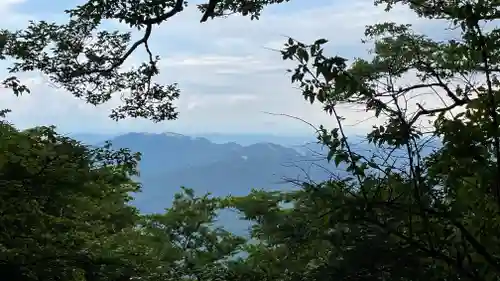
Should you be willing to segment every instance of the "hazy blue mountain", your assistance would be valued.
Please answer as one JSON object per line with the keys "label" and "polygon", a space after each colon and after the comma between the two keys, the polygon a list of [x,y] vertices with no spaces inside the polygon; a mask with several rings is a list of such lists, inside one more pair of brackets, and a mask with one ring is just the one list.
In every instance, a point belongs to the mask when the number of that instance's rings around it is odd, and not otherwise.
{"label": "hazy blue mountain", "polygon": [[[192,188],[199,193],[210,192],[215,195],[242,195],[249,192],[253,188],[278,189],[293,187],[287,180],[305,180],[308,176],[316,180],[322,180],[330,177],[330,172],[315,165],[329,165],[319,157],[314,158],[289,147],[270,143],[258,143],[244,146],[236,143],[219,144],[210,141],[205,138],[185,136],[176,134],[157,134],[129,133],[111,139],[114,147],[125,147],[142,153],[142,160],[139,167],[141,175],[140,180],[143,185],[143,193],[137,194],[135,204],[144,212],[157,212],[168,206],[175,192],[179,191],[180,185]],[[330,169],[335,168],[331,165]]]}
{"label": "hazy blue mountain", "polygon": [[108,134],[88,133],[76,133],[74,134],[69,134],[69,136],[86,144],[93,144],[100,143],[104,141],[109,140],[120,134]]}
{"label": "hazy blue mountain", "polygon": [[315,141],[315,137],[313,136],[295,135],[297,136],[284,136],[268,134],[232,134],[210,133],[205,134],[194,135],[196,136],[205,138],[215,143],[224,143],[233,142],[237,143],[241,145],[249,145],[257,143],[272,143],[290,147],[298,146]]}
{"label": "hazy blue mountain", "polygon": [[[308,180],[308,176],[315,180],[323,180],[330,177],[330,171],[336,168],[332,165],[327,163],[323,157],[300,152],[295,149],[272,143],[255,143],[247,145],[238,144],[234,142],[216,143],[202,137],[192,137],[171,133],[158,134],[136,133],[129,133],[111,138],[114,148],[128,148],[135,152],[141,152],[142,159],[139,165],[140,175],[139,180],[143,187],[143,192],[134,195],[135,199],[133,203],[144,213],[159,212],[170,205],[174,195],[183,186],[194,189],[200,195],[209,192],[216,196],[233,195],[244,195],[254,188],[271,190],[280,189],[291,189],[296,187],[289,181],[300,180]],[[240,232],[248,226],[247,222],[238,221],[235,214],[224,212],[219,219],[229,230]]]}
{"label": "hazy blue mountain", "polygon": [[[139,179],[143,185],[143,192],[137,195],[135,203],[143,212],[157,212],[167,207],[173,196],[181,186],[192,188],[199,193],[210,192],[215,195],[244,194],[249,192],[253,188],[275,189],[292,188],[291,180],[306,180],[319,181],[327,179],[334,174],[343,176],[347,173],[326,160],[327,151],[320,144],[305,141],[303,145],[292,148],[277,144],[265,142],[242,145],[236,142],[216,143],[202,137],[193,137],[172,133],[155,134],[149,133],[128,133],[111,139],[114,147],[121,148],[128,148],[135,152],[142,152],[142,159],[139,166],[141,175]],[[368,156],[375,152],[375,148],[358,138],[352,138],[351,143],[352,149]],[[404,149],[397,154],[405,154]]]}
{"label": "hazy blue mountain", "polygon": [[[303,145],[303,144],[316,141],[314,136],[298,135],[283,136],[270,134],[239,134],[217,133],[208,133],[202,134],[189,135],[193,137],[204,138],[215,143],[221,144],[234,142],[243,145],[248,145],[266,142],[278,144],[289,147]],[[123,134],[116,133],[114,134],[94,133],[76,133],[74,134],[68,134],[72,137],[88,144],[93,144],[112,139]],[[169,133],[164,134],[177,135],[181,135],[183,134]]]}
{"label": "hazy blue mountain", "polygon": [[[228,139],[217,143],[204,137],[193,137],[172,133],[155,134],[145,133],[129,133],[111,138],[114,148],[128,148],[135,152],[142,152],[142,160],[139,165],[140,173],[139,180],[143,187],[143,192],[134,195],[135,199],[133,203],[144,213],[159,212],[170,205],[174,195],[183,186],[194,189],[200,195],[209,192],[216,196],[247,194],[251,189],[288,190],[296,187],[291,181],[320,181],[328,179],[334,174],[342,177],[348,174],[341,168],[336,168],[334,164],[328,163],[325,156],[327,151],[320,145],[304,138],[298,142],[294,148],[268,142],[243,142],[243,144],[232,142]],[[248,223],[237,220],[234,214],[224,212],[219,219],[229,230],[240,232],[247,227]],[[370,156],[374,151],[374,147],[362,142],[359,138],[352,138],[351,142],[353,150]],[[243,139],[250,140],[247,136],[242,136],[239,140]],[[404,149],[397,154],[405,154]],[[107,140],[102,138],[97,143]]]}

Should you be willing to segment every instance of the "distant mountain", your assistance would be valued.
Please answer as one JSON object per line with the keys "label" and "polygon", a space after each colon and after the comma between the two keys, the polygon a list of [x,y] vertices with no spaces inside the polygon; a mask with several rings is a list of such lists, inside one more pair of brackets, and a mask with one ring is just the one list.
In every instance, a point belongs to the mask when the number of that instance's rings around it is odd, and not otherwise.
{"label": "distant mountain", "polygon": [[111,139],[118,135],[119,134],[107,134],[87,133],[77,133],[75,134],[69,134],[69,136],[86,144],[94,144],[106,141]]}
{"label": "distant mountain", "polygon": [[[284,136],[269,134],[239,134],[217,133],[207,133],[201,134],[190,135],[191,137],[204,138],[212,142],[220,144],[235,142],[241,145],[248,145],[266,142],[278,144],[289,147],[300,146],[315,141],[315,136],[310,137],[302,135],[288,135]],[[97,133],[77,133],[73,134],[70,134],[70,136],[83,142],[89,144],[93,144],[107,140],[109,140],[121,135],[120,133],[111,134]],[[171,133],[163,133],[167,135],[181,135],[183,134]],[[142,134],[148,134],[147,132]]]}
{"label": "distant mountain", "polygon": [[175,192],[179,191],[180,185],[192,188],[199,193],[210,192],[215,195],[242,195],[249,192],[253,188],[276,189],[291,188],[292,186],[287,180],[305,180],[308,176],[316,180],[323,180],[328,178],[331,174],[326,170],[315,165],[329,165],[330,170],[334,167],[326,162],[323,157],[312,158],[310,154],[301,153],[292,148],[270,143],[258,143],[245,146],[232,142],[221,144],[214,143],[204,138],[192,137],[176,134],[157,134],[130,133],[116,137],[111,140],[114,146],[118,148],[124,147],[142,153],[142,160],[139,166],[140,172],[140,180],[143,185],[143,192],[137,195],[135,203],[143,212],[157,212],[168,206]]}
{"label": "distant mountain", "polygon": [[[341,177],[347,175],[342,165],[339,169],[333,164],[326,161],[326,151],[320,144],[307,142],[305,137],[303,143],[293,148],[269,142],[248,143],[244,145],[230,141],[219,143],[213,142],[204,137],[193,137],[172,133],[155,134],[147,133],[127,133],[110,139],[115,148],[128,148],[134,152],[142,152],[142,159],[139,165],[140,175],[138,179],[143,187],[143,192],[134,195],[135,199],[133,203],[144,213],[161,212],[170,205],[175,193],[179,192],[181,186],[192,188],[200,195],[209,192],[216,196],[235,195],[245,195],[252,189],[281,190],[290,190],[297,187],[291,182],[296,181],[322,181],[329,178],[334,174]],[[220,221],[230,230],[240,233],[249,223],[238,220],[233,213],[221,213]],[[375,148],[370,145],[361,142],[359,138],[353,138],[351,142],[352,149],[362,154],[371,155]],[[96,144],[102,143],[107,138],[101,138]],[[404,149],[397,154],[405,154]]]}
{"label": "distant mountain", "polygon": [[196,136],[205,138],[215,143],[224,143],[233,142],[237,143],[241,145],[249,145],[257,143],[264,143],[266,142],[278,144],[285,146],[290,147],[300,146],[315,141],[315,137],[297,135],[296,136],[290,135],[282,136],[278,135],[266,134],[230,134],[210,133],[205,134],[194,135]]}
{"label": "distant mountain", "polygon": [[[334,166],[326,162],[323,157],[314,156],[310,153],[299,152],[295,149],[272,143],[256,143],[248,145],[242,145],[234,142],[216,143],[202,137],[192,137],[171,133],[158,134],[138,133],[129,133],[111,138],[114,148],[128,148],[134,152],[141,152],[142,159],[139,165],[140,175],[138,179],[143,187],[142,192],[134,195],[135,199],[133,203],[144,213],[161,212],[170,205],[175,193],[179,192],[181,186],[192,188],[200,195],[209,192],[216,196],[235,195],[243,195],[249,193],[253,188],[270,190],[283,189],[289,190],[296,187],[289,181],[298,180],[305,180],[309,177],[316,180],[323,180],[329,178],[330,173],[327,169],[334,170]],[[238,220],[235,214],[228,212],[223,212],[218,219],[229,230],[239,233],[248,226],[248,222]],[[330,166],[325,169],[319,166]],[[95,144],[102,144],[103,140]]]}

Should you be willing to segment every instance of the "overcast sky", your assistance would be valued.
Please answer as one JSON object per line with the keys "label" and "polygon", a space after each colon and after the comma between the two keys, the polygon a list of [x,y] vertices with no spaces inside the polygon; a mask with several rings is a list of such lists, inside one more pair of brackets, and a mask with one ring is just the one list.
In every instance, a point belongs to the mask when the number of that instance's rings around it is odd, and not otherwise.
{"label": "overcast sky", "polygon": [[[443,31],[436,23],[419,20],[407,9],[401,8],[389,13],[373,6],[371,0],[296,0],[267,8],[258,22],[239,16],[199,23],[200,15],[193,4],[200,0],[191,2],[190,7],[153,31],[150,47],[162,57],[161,81],[168,83],[178,82],[182,92],[178,105],[180,114],[179,119],[155,124],[144,120],[124,120],[117,123],[107,118],[112,104],[96,107],[88,105],[66,93],[50,87],[36,74],[30,75],[31,95],[15,98],[9,90],[1,89],[0,104],[13,110],[9,118],[15,124],[21,127],[53,124],[65,132],[83,132],[114,133],[131,131],[197,133],[215,132],[228,133],[246,133],[307,134],[311,132],[307,126],[295,120],[263,113],[268,112],[290,114],[304,119],[314,124],[334,125],[332,118],[321,111],[320,107],[307,103],[290,82],[290,78],[285,71],[291,65],[282,61],[280,55],[265,47],[279,48],[285,41],[283,34],[303,41],[310,42],[321,37],[329,39],[328,51],[333,55],[338,54],[349,58],[365,56],[368,46],[360,44],[365,25],[385,21],[414,24],[419,31],[436,34]],[[2,20],[2,28],[22,28],[29,19],[56,21],[64,20],[63,10],[83,1],[25,0],[0,0],[0,16]],[[349,131],[356,132],[371,128],[372,121],[359,122],[369,117],[364,113],[350,108],[341,108],[341,114],[348,119]],[[142,60],[143,54],[138,53],[127,62],[131,66]],[[104,28],[126,30],[121,26],[111,23]],[[6,62],[1,62],[0,69],[5,77]]]}

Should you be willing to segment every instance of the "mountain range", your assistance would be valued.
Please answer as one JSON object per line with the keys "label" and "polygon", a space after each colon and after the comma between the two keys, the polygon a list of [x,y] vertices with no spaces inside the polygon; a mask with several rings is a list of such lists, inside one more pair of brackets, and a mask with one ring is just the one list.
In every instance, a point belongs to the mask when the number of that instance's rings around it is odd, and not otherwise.
{"label": "mountain range", "polygon": [[[120,135],[74,135],[73,137],[85,143],[97,145],[109,139],[115,148],[126,148],[142,154],[142,159],[139,165],[140,176],[138,180],[142,185],[142,192],[135,194],[133,203],[142,213],[152,213],[161,212],[170,205],[175,193],[179,192],[181,186],[193,189],[197,195],[203,195],[208,192],[215,196],[238,195],[245,195],[253,189],[278,190],[289,190],[297,187],[293,182],[302,181],[324,181],[333,175],[342,176],[348,175],[341,166],[337,168],[333,163],[326,162],[326,152],[321,145],[315,143],[313,138],[301,137],[252,136],[236,136],[217,134],[206,136],[189,136],[172,133],[128,133]],[[239,221],[235,214],[222,213],[219,218],[225,227],[234,232],[239,232],[248,227],[248,223]],[[371,151],[370,145],[359,143],[354,144],[356,151]],[[229,141],[232,137],[240,142]],[[274,143],[267,140],[278,142]]]}
{"label": "mountain range", "polygon": [[[143,192],[136,194],[134,204],[143,212],[149,213],[161,211],[168,206],[173,196],[182,186],[194,189],[196,193],[200,195],[209,192],[215,196],[234,195],[243,195],[254,189],[285,189],[294,187],[289,181],[310,179],[319,180],[327,179],[331,173],[327,170],[335,167],[327,163],[322,155],[314,155],[314,151],[302,152],[294,148],[267,142],[263,142],[246,145],[242,145],[235,142],[217,143],[201,137],[193,137],[170,133],[158,134],[134,133],[128,133],[111,139],[114,148],[127,148],[134,152],[139,152],[143,155],[139,166],[140,176],[139,180],[143,186]],[[321,167],[326,166],[331,166],[326,169]]]}

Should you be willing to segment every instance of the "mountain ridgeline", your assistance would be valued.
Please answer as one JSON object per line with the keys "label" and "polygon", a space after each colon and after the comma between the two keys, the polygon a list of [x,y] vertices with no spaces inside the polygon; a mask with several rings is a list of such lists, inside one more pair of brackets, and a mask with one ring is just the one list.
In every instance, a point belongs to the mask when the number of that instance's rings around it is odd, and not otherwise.
{"label": "mountain ridgeline", "polygon": [[[181,187],[193,189],[198,196],[209,193],[215,196],[225,196],[229,195],[244,196],[253,189],[272,190],[292,190],[298,188],[301,182],[320,182],[333,178],[343,178],[349,175],[344,164],[337,166],[332,162],[327,161],[328,151],[311,137],[292,137],[229,135],[215,134],[204,136],[189,136],[173,133],[134,133],[115,136],[107,135],[74,135],[76,139],[88,144],[102,145],[105,140],[110,140],[114,148],[127,148],[134,152],[141,152],[142,158],[139,166],[140,176],[136,179],[142,184],[142,191],[133,195],[134,199],[132,204],[143,213],[160,213],[170,206],[175,194],[179,192]],[[227,210],[219,213],[217,224],[234,233],[244,235],[249,227],[249,222],[239,219],[239,215]],[[382,160],[388,153],[406,155],[405,150],[387,151],[353,136],[349,138],[351,147],[357,154],[364,155],[380,154]],[[436,142],[423,141],[424,155],[437,148]],[[400,166],[404,166],[406,157],[401,157]],[[238,143],[229,141],[234,138]]]}
{"label": "mountain ridgeline", "polygon": [[[198,195],[209,192],[215,196],[244,195],[253,189],[278,190],[288,190],[297,187],[295,183],[306,181],[320,182],[330,178],[346,176],[345,166],[336,167],[335,163],[329,163],[326,159],[327,151],[312,138],[308,142],[306,138],[267,138],[281,143],[279,144],[267,142],[249,143],[258,138],[251,138],[217,135],[215,141],[211,136],[203,137],[194,137],[171,133],[156,134],[148,133],[128,133],[108,138],[115,148],[128,148],[133,152],[139,152],[143,155],[139,167],[142,192],[135,194],[134,205],[145,213],[162,212],[164,208],[168,207],[174,195],[182,186],[193,189]],[[355,152],[370,155],[376,147],[363,142],[358,138],[352,136],[351,144]],[[107,136],[85,136],[74,136],[84,142],[102,143]],[[237,139],[239,143],[220,141],[232,138]],[[427,145],[425,150],[430,151],[436,146]],[[381,156],[387,153],[379,148]],[[260,136],[258,140],[266,140],[265,136]]]}
{"label": "mountain ridgeline", "polygon": [[192,188],[198,195],[209,192],[215,196],[234,195],[246,195],[251,189],[280,190],[294,188],[294,182],[312,180],[316,181],[328,179],[337,169],[326,161],[320,146],[313,143],[299,145],[295,148],[272,143],[256,143],[249,145],[241,145],[234,142],[224,143],[216,143],[201,137],[191,137],[172,133],[166,134],[129,133],[110,139],[114,148],[128,148],[132,151],[142,153],[142,159],[139,166],[140,174],[139,180],[143,186],[142,192],[135,195],[134,204],[144,213],[160,212],[170,204],[174,195],[181,186]]}

